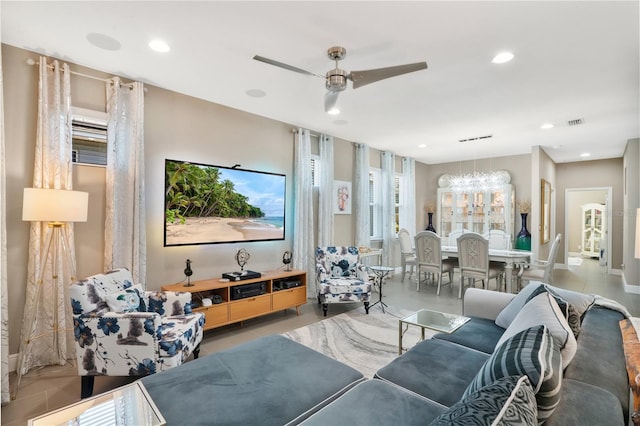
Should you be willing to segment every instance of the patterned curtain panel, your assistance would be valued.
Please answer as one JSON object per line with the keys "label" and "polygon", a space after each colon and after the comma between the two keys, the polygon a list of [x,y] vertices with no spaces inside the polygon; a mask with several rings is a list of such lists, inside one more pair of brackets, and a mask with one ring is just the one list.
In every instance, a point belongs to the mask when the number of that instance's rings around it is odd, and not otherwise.
{"label": "patterned curtain panel", "polygon": [[307,272],[307,298],[316,298],[317,294],[316,287],[308,284],[315,281],[315,269],[313,207],[311,172],[310,133],[307,129],[298,129],[295,136],[294,159],[294,204],[293,245],[293,267]]}
{"label": "patterned curtain panel", "polygon": [[369,247],[371,231],[370,228],[370,209],[369,202],[370,198],[369,187],[369,148],[367,144],[357,143],[356,148],[355,180],[354,185],[354,201],[355,221],[356,225],[355,232],[355,242],[357,247],[364,246]]}
{"label": "patterned curtain panel", "polygon": [[[73,321],[69,308],[68,285],[74,278],[75,252],[72,222],[65,225],[60,232],[67,233],[60,238],[58,247],[52,247],[47,255],[46,240],[53,229],[45,222],[31,222],[29,248],[26,297],[17,369],[19,377],[33,367],[58,364],[63,365],[74,356]],[[34,167],[33,188],[72,189],[70,97],[70,71],[67,64],[60,64],[57,60],[48,65],[45,57],[41,57],[39,64],[39,88],[37,134]],[[60,253],[54,266],[52,252]],[[69,246],[67,251],[62,248],[65,237]],[[54,280],[54,269],[58,276]]]}
{"label": "patterned curtain panel", "polygon": [[400,213],[400,228],[405,228],[411,237],[415,236],[416,232],[416,204],[415,199],[416,195],[415,186],[415,159],[409,157],[405,157],[402,159],[403,171],[403,175],[401,191],[402,193],[402,203]]}
{"label": "patterned curtain panel", "polygon": [[7,253],[6,230],[6,181],[5,158],[4,119],[3,96],[3,82],[2,61],[1,48],[0,50],[0,283],[1,287],[0,302],[1,333],[0,350],[1,357],[0,362],[0,371],[2,375],[1,384],[1,403],[6,405],[10,400],[8,354],[9,350],[8,339],[8,307],[7,276]]}
{"label": "patterned curtain panel", "polygon": [[108,270],[125,267],[131,271],[135,283],[145,283],[146,275],[145,187],[144,180],[144,92],[142,83],[123,84],[119,77],[114,77],[107,84],[107,109],[108,121],[107,128],[108,140],[106,186],[105,255],[105,266]]}
{"label": "patterned curtain panel", "polygon": [[319,146],[320,160],[319,198],[318,219],[318,246],[329,246],[334,245],[333,235],[334,229],[334,217],[333,208],[336,201],[336,196],[333,192],[334,168],[334,142],[333,137],[324,134],[320,136]]}
{"label": "patterned curtain panel", "polygon": [[381,151],[382,172],[381,185],[382,189],[381,193],[382,213],[383,261],[383,265],[391,266],[395,258],[395,235],[396,237],[395,220],[395,155],[391,152]]}

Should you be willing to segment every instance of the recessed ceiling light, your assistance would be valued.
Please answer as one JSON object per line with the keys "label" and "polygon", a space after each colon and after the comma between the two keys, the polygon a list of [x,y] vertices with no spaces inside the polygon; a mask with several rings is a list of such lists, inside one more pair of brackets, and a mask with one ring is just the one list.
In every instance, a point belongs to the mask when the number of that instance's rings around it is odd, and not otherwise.
{"label": "recessed ceiling light", "polygon": [[540,128],[546,130],[546,129],[550,129],[554,128],[554,125],[551,123],[545,123],[541,125]]}
{"label": "recessed ceiling light", "polygon": [[510,61],[514,58],[514,54],[510,52],[502,52],[498,54],[492,59],[492,63],[498,64],[502,64]]}
{"label": "recessed ceiling light", "polygon": [[266,96],[266,92],[262,91],[264,90],[256,89],[250,89],[246,91],[246,94],[251,97],[257,98],[261,98]]}
{"label": "recessed ceiling light", "polygon": [[420,144],[419,143],[418,148],[425,148],[428,146],[425,144]]}
{"label": "recessed ceiling light", "polygon": [[587,152],[583,153],[582,154],[581,152],[580,157],[585,158],[591,156],[591,154]]}
{"label": "recessed ceiling light", "polygon": [[162,40],[158,39],[153,40],[149,42],[149,47],[156,52],[165,53],[170,51],[170,48],[168,44]]}
{"label": "recessed ceiling light", "polygon": [[340,114],[340,110],[336,107],[334,107],[330,109],[326,112],[330,115],[338,115]]}
{"label": "recessed ceiling light", "polygon": [[115,51],[119,50],[121,47],[121,43],[117,40],[111,37],[104,34],[98,33],[89,33],[86,37],[89,42],[93,45],[104,50]]}

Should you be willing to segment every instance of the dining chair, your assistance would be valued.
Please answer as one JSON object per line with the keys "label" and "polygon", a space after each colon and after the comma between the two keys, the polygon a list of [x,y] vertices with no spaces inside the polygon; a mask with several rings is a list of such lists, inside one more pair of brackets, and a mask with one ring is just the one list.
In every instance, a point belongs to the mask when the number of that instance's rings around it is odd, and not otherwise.
{"label": "dining chair", "polygon": [[402,270],[401,281],[404,281],[407,266],[411,267],[410,268],[409,275],[410,280],[416,265],[416,255],[411,243],[412,243],[411,238],[409,232],[403,228],[399,230],[398,235],[401,251],[401,266]]}
{"label": "dining chair", "polygon": [[439,295],[442,283],[442,273],[449,273],[449,285],[452,285],[453,281],[454,268],[457,266],[457,259],[443,259],[441,246],[442,238],[432,231],[421,231],[414,237],[416,250],[417,270],[418,283],[417,284],[417,291],[419,291],[422,271],[438,277],[437,295]]}
{"label": "dining chair", "polygon": [[458,237],[459,237],[465,233],[469,233],[466,230],[462,229],[460,230],[455,230],[449,233],[448,237],[449,241],[448,245],[451,246],[456,246]]}
{"label": "dining chair", "polygon": [[479,279],[483,282],[483,288],[486,280],[487,286],[490,279],[496,279],[497,288],[499,289],[503,271],[495,266],[491,265],[489,259],[489,241],[479,234],[475,233],[465,233],[457,239],[459,270],[460,268],[460,279],[459,298],[461,298],[464,285],[465,278],[475,286],[475,281]]}
{"label": "dining chair", "polygon": [[507,250],[511,248],[510,240],[511,236],[503,230],[497,229],[493,229],[483,235],[483,237],[489,241],[489,248],[494,249],[502,249]]}
{"label": "dining chair", "polygon": [[534,261],[522,265],[517,273],[518,289],[522,288],[522,282],[534,280],[549,284],[553,284],[553,272],[555,265],[556,259],[559,249],[562,234],[557,234],[557,235],[550,249],[548,260]]}

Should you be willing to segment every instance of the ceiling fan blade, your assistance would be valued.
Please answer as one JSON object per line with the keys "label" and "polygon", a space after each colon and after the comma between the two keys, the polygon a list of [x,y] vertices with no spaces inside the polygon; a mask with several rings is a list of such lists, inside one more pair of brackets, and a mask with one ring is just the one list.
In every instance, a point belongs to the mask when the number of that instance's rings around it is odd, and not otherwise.
{"label": "ceiling fan blade", "polygon": [[303,69],[299,68],[277,61],[257,55],[252,58],[255,60],[285,69],[302,74],[315,76],[323,78],[325,77]]}
{"label": "ceiling fan blade", "polygon": [[331,110],[336,107],[337,102],[338,98],[340,92],[332,91],[327,91],[325,95],[324,103],[325,105],[325,112],[329,112]]}
{"label": "ceiling fan blade", "polygon": [[376,69],[360,71],[353,71],[349,74],[348,78],[353,81],[353,88],[355,89],[374,82],[404,74],[405,74],[425,69],[427,69],[427,62],[418,62],[420,63],[408,64]]}

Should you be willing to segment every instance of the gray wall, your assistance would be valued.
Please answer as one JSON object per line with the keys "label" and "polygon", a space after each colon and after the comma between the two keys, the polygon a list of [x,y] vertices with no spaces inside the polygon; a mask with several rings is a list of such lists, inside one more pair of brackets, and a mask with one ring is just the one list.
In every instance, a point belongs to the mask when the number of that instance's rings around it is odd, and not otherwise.
{"label": "gray wall", "polygon": [[636,215],[637,210],[640,206],[640,139],[628,140],[623,159],[623,177],[624,209],[618,212],[622,219],[623,225],[623,251],[624,255],[623,260],[624,264],[623,275],[624,282],[630,286],[634,286],[631,291],[640,292],[640,260],[634,257],[636,225]]}

